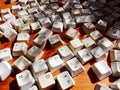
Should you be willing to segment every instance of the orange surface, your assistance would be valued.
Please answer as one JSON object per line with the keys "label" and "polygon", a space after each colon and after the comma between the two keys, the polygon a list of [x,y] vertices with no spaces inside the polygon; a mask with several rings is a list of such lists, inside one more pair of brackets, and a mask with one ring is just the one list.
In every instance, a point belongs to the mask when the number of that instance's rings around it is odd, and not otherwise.
{"label": "orange surface", "polygon": [[[79,76],[74,77],[75,83],[76,83],[74,87],[70,88],[70,90],[94,90],[94,87],[97,82],[100,82],[108,86],[115,78],[114,78],[111,76],[103,80],[99,81],[98,80],[92,70],[90,69],[91,65],[94,65],[92,64],[96,62],[93,60],[91,60],[91,61],[84,65],[85,69],[85,71],[78,75]],[[15,76],[17,72],[13,72],[4,82],[0,82],[0,90],[17,90],[18,87],[17,86],[16,79],[15,81]],[[15,40],[9,41],[8,41],[4,38],[0,38],[0,49],[7,48],[5,47],[10,47],[12,50],[13,44]],[[46,59],[51,56],[55,54],[57,50],[57,48],[53,49],[49,49],[45,48],[44,51],[45,51],[45,55],[42,58]],[[11,8],[12,5],[17,3],[7,4],[4,3],[7,1],[3,0],[0,0],[0,11],[3,8],[9,8],[7,7]],[[31,46],[32,42],[32,41],[36,36],[36,34],[32,34],[30,38],[30,42],[29,46]],[[65,68],[61,68],[63,69],[59,70],[52,74],[54,75],[54,76],[65,70]],[[70,41],[68,40],[63,37],[64,33],[61,34],[62,39],[66,42]],[[105,61],[107,61],[107,63],[110,63],[109,56],[108,54],[108,57],[106,57]],[[14,62],[15,58],[12,61],[11,59],[9,63],[13,64],[12,63]],[[84,35],[80,35],[80,39],[84,38]],[[76,28],[80,31],[81,32],[80,28]],[[57,90],[56,88],[53,90]]]}

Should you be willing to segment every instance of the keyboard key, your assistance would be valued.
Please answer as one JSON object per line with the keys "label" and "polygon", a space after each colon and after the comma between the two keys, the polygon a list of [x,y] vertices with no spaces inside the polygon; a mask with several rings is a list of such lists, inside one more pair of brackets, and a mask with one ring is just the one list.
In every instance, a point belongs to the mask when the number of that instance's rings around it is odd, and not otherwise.
{"label": "keyboard key", "polygon": [[35,22],[30,24],[32,31],[32,33],[38,32],[40,30],[41,26],[39,22]]}
{"label": "keyboard key", "polygon": [[91,60],[93,57],[88,49],[84,48],[84,49],[79,50],[76,55],[77,59],[78,58],[82,64],[84,64]]}
{"label": "keyboard key", "polygon": [[21,90],[25,90],[29,89],[33,84],[34,86],[35,80],[32,76],[32,75],[29,70],[26,70],[22,72],[17,74],[16,76],[16,80],[19,88]]}
{"label": "keyboard key", "polygon": [[119,39],[115,41],[117,42],[114,44],[114,48],[119,49],[120,51],[120,40]]}
{"label": "keyboard key", "polygon": [[76,76],[85,70],[85,68],[83,66],[75,56],[74,58],[73,58],[66,62],[66,67],[70,73],[72,77],[75,77]]}
{"label": "keyboard key", "polygon": [[19,18],[24,18],[22,17],[28,16],[28,12],[24,10],[22,10],[17,13],[17,14]]}
{"label": "keyboard key", "polygon": [[106,64],[104,60],[100,60],[102,61],[97,62],[91,67],[95,74],[99,80],[105,79],[107,77],[112,74],[112,72],[110,68],[107,64],[107,62]]}
{"label": "keyboard key", "polygon": [[2,19],[3,19],[3,21],[10,23],[11,22],[17,18],[11,13],[7,14],[5,14]]}
{"label": "keyboard key", "polygon": [[47,63],[49,68],[52,73],[58,70],[59,69],[60,69],[64,66],[64,62],[63,61],[60,57],[59,55],[55,55],[51,57],[50,56],[47,60]]}
{"label": "keyboard key", "polygon": [[3,61],[1,62],[0,63],[0,68],[1,66],[0,73],[0,81],[5,81],[11,73],[12,72],[12,68],[10,64],[8,62],[4,61]]}
{"label": "keyboard key", "polygon": [[97,30],[96,30],[92,32],[88,35],[95,41],[99,41],[98,40],[103,37],[103,35]]}
{"label": "keyboard key", "polygon": [[68,46],[64,46],[58,49],[58,54],[59,54],[61,58],[64,62],[72,58],[74,55],[70,49],[69,50]]}
{"label": "keyboard key", "polygon": [[96,31],[96,29],[95,25],[89,22],[88,23],[84,23],[82,26],[82,28],[86,34],[88,34],[94,31],[95,29]]}
{"label": "keyboard key", "polygon": [[44,53],[40,48],[36,46],[32,46],[27,52],[26,57],[30,59],[32,62],[40,60],[38,59],[42,57]]}
{"label": "keyboard key", "polygon": [[0,61],[8,61],[13,59],[13,57],[12,57],[10,48],[3,48],[5,49],[1,49],[0,52]]}
{"label": "keyboard key", "polygon": [[32,15],[27,15],[23,17],[23,20],[26,24],[30,24],[35,22],[35,20]]}
{"label": "keyboard key", "polygon": [[19,5],[12,5],[12,13],[16,13],[22,9],[23,8]]}
{"label": "keyboard key", "polygon": [[120,50],[111,50],[110,53],[110,58],[111,62],[120,62]]}
{"label": "keyboard key", "polygon": [[43,74],[43,75],[38,77],[37,82],[37,84],[40,90],[51,90],[54,85],[55,85],[55,81],[51,73],[52,72],[47,72],[49,73]]}
{"label": "keyboard key", "polygon": [[35,85],[34,85],[28,89],[26,90],[38,90],[37,86]]}
{"label": "keyboard key", "polygon": [[43,26],[41,27],[50,27],[52,24],[49,18],[47,17],[43,17],[45,18],[42,18],[39,20],[41,25]]}
{"label": "keyboard key", "polygon": [[94,90],[112,90],[112,89],[100,83],[97,83],[95,86]]}
{"label": "keyboard key", "polygon": [[79,38],[78,38],[71,40],[68,44],[69,48],[71,49],[74,54],[76,54],[82,47],[83,49],[83,44]]}
{"label": "keyboard key", "polygon": [[69,39],[79,38],[78,37],[80,34],[80,32],[75,29],[71,28],[69,28],[65,34],[65,38],[66,37]]}
{"label": "keyboard key", "polygon": [[107,52],[113,48],[113,43],[108,39],[104,37],[105,38],[101,38],[103,39],[98,40],[97,44],[102,48],[104,49],[102,50],[105,50]]}
{"label": "keyboard key", "polygon": [[112,88],[112,90],[119,90],[120,89],[119,85],[120,83],[120,79],[118,79],[116,80],[110,84],[110,88]]}
{"label": "keyboard key", "polygon": [[40,59],[42,60],[36,61],[31,65],[31,70],[35,78],[37,78],[41,75],[42,75],[48,71],[48,67],[46,63],[43,59]]}
{"label": "keyboard key", "polygon": [[76,27],[76,23],[75,23],[74,19],[65,19],[63,23],[65,29],[71,28],[75,28]]}
{"label": "keyboard key", "polygon": [[56,76],[57,82],[58,82],[58,86],[59,86],[61,90],[66,90],[75,85],[75,82],[74,81],[68,72],[69,71],[65,71],[61,73]]}
{"label": "keyboard key", "polygon": [[29,1],[27,0],[18,0],[19,3],[23,5],[27,3]]}
{"label": "keyboard key", "polygon": [[55,33],[62,33],[63,31],[63,23],[61,22],[54,22],[51,30]]}
{"label": "keyboard key", "polygon": [[24,42],[18,42],[14,43],[14,45],[12,51],[12,55],[14,56],[18,56],[25,55],[27,51],[28,45]]}
{"label": "keyboard key", "polygon": [[19,33],[17,37],[17,42],[24,42],[28,44],[29,43],[30,35],[27,33]]}
{"label": "keyboard key", "polygon": [[52,35],[48,40],[52,48],[55,48],[64,44],[64,43],[61,38],[57,33],[56,35]]}
{"label": "keyboard key", "polygon": [[32,64],[26,57],[22,56],[21,56],[17,58],[13,64],[13,66],[17,71],[21,72],[28,69],[31,64]]}
{"label": "keyboard key", "polygon": [[18,28],[18,32],[21,33],[21,32],[26,33],[30,33],[30,28],[29,24],[21,24]]}

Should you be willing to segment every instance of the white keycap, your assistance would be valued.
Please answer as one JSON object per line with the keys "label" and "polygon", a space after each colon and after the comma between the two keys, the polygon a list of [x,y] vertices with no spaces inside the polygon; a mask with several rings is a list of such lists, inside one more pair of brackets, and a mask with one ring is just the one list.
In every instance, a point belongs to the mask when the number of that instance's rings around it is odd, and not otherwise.
{"label": "white keycap", "polygon": [[21,33],[21,32],[26,33],[30,33],[30,28],[29,24],[21,24],[18,28],[18,32]]}
{"label": "white keycap", "polygon": [[35,12],[34,17],[37,21],[38,20],[42,18],[46,18],[45,17],[44,13],[40,12],[36,13]]}
{"label": "white keycap", "polygon": [[24,5],[22,5],[22,9],[28,11],[26,10],[30,9],[30,5],[28,4]]}
{"label": "white keycap", "polygon": [[37,86],[35,85],[34,85],[28,89],[26,90],[38,90]]}
{"label": "white keycap", "polygon": [[45,27],[50,27],[52,24],[49,18],[47,17],[43,18],[42,18],[39,20],[42,26]]}
{"label": "white keycap", "polygon": [[41,76],[39,76],[37,80],[37,84],[40,90],[51,90],[54,85],[55,85],[55,81],[53,77],[51,72],[47,72],[49,73],[44,74]]}
{"label": "white keycap", "polygon": [[16,30],[9,28],[10,29],[5,29],[3,33],[6,39],[7,38],[9,41],[15,39],[17,35],[17,34]]}
{"label": "white keycap", "polygon": [[58,3],[56,2],[54,3],[50,3],[50,7],[51,9],[56,11],[59,7]]}
{"label": "white keycap", "polygon": [[95,41],[96,41],[103,37],[103,35],[97,30],[94,31],[89,34],[89,36]]}
{"label": "white keycap", "polygon": [[72,40],[68,43],[69,48],[71,49],[74,54],[76,54],[82,47],[83,49],[83,43],[79,40],[81,39],[77,38]]}
{"label": "white keycap", "polygon": [[56,33],[59,33],[63,32],[63,23],[61,22],[54,22],[52,26],[52,29],[51,30]]}
{"label": "white keycap", "polygon": [[112,90],[119,90],[120,89],[119,85],[120,83],[120,79],[118,79],[116,80],[110,84],[110,88],[112,88]]}
{"label": "white keycap", "polygon": [[74,81],[68,72],[69,71],[65,71],[57,75],[56,80],[57,78],[58,85],[60,88],[60,90],[66,90],[75,85],[75,82]]}
{"label": "white keycap", "polygon": [[25,4],[29,1],[27,0],[19,0],[17,1],[21,4]]}
{"label": "white keycap", "polygon": [[27,33],[19,33],[17,37],[17,41],[20,42],[24,42],[28,44],[29,43],[30,35]]}
{"label": "white keycap", "polygon": [[19,88],[21,90],[26,90],[30,88],[35,82],[34,77],[33,79],[32,75],[29,70],[26,70],[22,72],[17,74],[16,76],[16,80]]}
{"label": "white keycap", "polygon": [[14,56],[18,56],[25,55],[27,51],[28,45],[24,42],[16,42],[13,47],[12,54]]}
{"label": "white keycap", "polygon": [[71,28],[69,28],[65,34],[66,37],[70,39],[72,39],[77,38],[80,34],[80,32],[75,29]]}
{"label": "white keycap", "polygon": [[86,48],[88,49],[92,49],[96,44],[96,43],[91,37],[87,37],[85,38],[81,41]]}
{"label": "white keycap", "polygon": [[51,3],[58,2],[58,0],[50,0]]}
{"label": "white keycap", "polygon": [[59,46],[63,45],[63,42],[61,38],[58,34],[51,36],[48,40],[52,48],[55,48]]}
{"label": "white keycap", "polygon": [[16,2],[18,0],[9,0],[10,3]]}
{"label": "white keycap", "polygon": [[3,17],[3,21],[10,23],[11,22],[17,18],[12,14],[10,12],[9,14],[5,14]]}
{"label": "white keycap", "polygon": [[83,9],[83,6],[79,3],[74,3],[73,6],[73,8],[78,9]]}
{"label": "white keycap", "polygon": [[97,46],[91,50],[91,53],[97,62],[98,61],[103,59],[107,56],[105,54],[107,53],[99,46]]}
{"label": "white keycap", "polygon": [[21,56],[17,58],[13,64],[13,67],[20,72],[25,70],[29,68],[29,67],[32,63],[25,57],[23,56]]}
{"label": "white keycap", "polygon": [[96,31],[96,29],[95,25],[89,22],[88,23],[84,23],[82,26],[82,30],[83,28],[84,32],[88,34],[89,33],[93,32],[95,29]]}
{"label": "white keycap", "polygon": [[73,58],[66,62],[66,67],[70,73],[72,77],[75,77],[76,76],[85,70],[85,68],[83,66],[75,56],[74,58]]}
{"label": "white keycap", "polygon": [[2,11],[0,12],[1,14],[1,16],[6,14],[11,13],[10,10],[10,8],[5,8],[0,10]]}
{"label": "white keycap", "polygon": [[39,22],[33,22],[35,23],[31,23],[31,26],[30,24],[32,31],[32,33],[38,32],[40,30],[41,26]]}
{"label": "white keycap", "polygon": [[110,58],[112,62],[120,62],[120,50],[111,50],[110,53]]}
{"label": "white keycap", "polygon": [[79,16],[81,13],[79,9],[74,9],[70,11],[72,12],[71,13],[73,17]]}
{"label": "white keycap", "polygon": [[33,14],[38,13],[38,7],[33,7],[31,8],[30,8],[27,10],[29,14]]}
{"label": "white keycap", "polygon": [[42,29],[38,32],[38,36],[33,40],[33,44],[34,44],[39,47],[42,48],[44,48],[46,45],[48,39],[52,36],[53,32],[52,31],[48,29],[43,27],[44,28],[40,28]]}
{"label": "white keycap", "polygon": [[17,13],[17,14],[19,18],[23,18],[24,16],[28,16],[28,12],[24,10],[22,10]]}
{"label": "white keycap", "polygon": [[102,49],[106,51],[106,52],[112,49],[113,47],[113,43],[108,39],[104,37],[105,38],[103,38],[99,40],[98,40],[97,44],[101,47],[104,48]]}
{"label": "white keycap", "polygon": [[82,15],[91,15],[91,11],[88,9],[82,9],[80,10]]}
{"label": "white keycap", "polygon": [[24,24],[23,20],[20,18],[17,19],[12,21],[11,24],[15,27],[13,28],[18,29],[18,27],[22,25],[23,24]]}
{"label": "white keycap", "polygon": [[47,72],[48,71],[48,67],[45,61],[46,60],[40,59],[42,60],[36,61],[31,65],[31,69],[33,70],[31,70],[35,78],[37,78],[41,75]]}
{"label": "white keycap", "polygon": [[62,19],[59,14],[55,14],[51,16],[51,21],[54,22],[62,22]]}
{"label": "white keycap", "polygon": [[114,48],[119,49],[120,49],[120,39],[116,40],[116,43],[114,44]]}
{"label": "white keycap", "polygon": [[23,21],[27,24],[30,24],[34,22],[35,20],[32,15],[27,15],[23,17]]}
{"label": "white keycap", "polygon": [[61,14],[63,15],[62,16],[64,20],[68,19],[72,19],[72,17],[70,13],[71,12],[65,12]]}
{"label": "white keycap", "polygon": [[1,62],[0,63],[0,68],[1,66],[0,73],[0,81],[4,81],[8,78],[12,71],[12,67],[11,66],[8,62],[4,61],[3,61]]}
{"label": "white keycap", "polygon": [[16,13],[21,10],[21,6],[19,5],[13,5],[12,8],[12,13]]}
{"label": "white keycap", "polygon": [[84,64],[92,59],[93,57],[90,52],[89,50],[84,48],[84,49],[79,50],[76,55],[76,56],[80,61],[83,65]]}
{"label": "white keycap", "polygon": [[56,11],[58,13],[63,13],[64,12],[64,8],[63,7],[59,7]]}
{"label": "white keycap", "polygon": [[0,61],[8,61],[14,58],[12,57],[10,48],[3,48],[5,49],[1,49],[0,52]]}
{"label": "white keycap", "polygon": [[71,28],[75,28],[76,27],[76,23],[75,23],[74,19],[65,19],[63,23],[64,23],[64,28],[66,29]]}
{"label": "white keycap", "polygon": [[100,83],[97,83],[95,86],[94,90],[113,90],[111,88],[107,87],[107,86]]}
{"label": "white keycap", "polygon": [[44,53],[40,48],[36,46],[32,46],[27,52],[27,56],[26,54],[27,58],[28,58],[33,62],[38,60],[40,60],[38,59],[42,57]]}
{"label": "white keycap", "polygon": [[35,6],[35,8],[39,6],[38,2],[34,2],[30,3],[30,5],[33,9]]}
{"label": "white keycap", "polygon": [[72,58],[74,55],[71,50],[70,50],[68,46],[64,46],[58,49],[58,54],[59,54],[61,58],[64,62]]}
{"label": "white keycap", "polygon": [[59,55],[55,55],[55,56],[50,57],[47,59],[47,63],[49,68],[52,73],[58,70],[59,69],[60,69],[64,66],[64,62],[63,61],[60,57]]}
{"label": "white keycap", "polygon": [[111,62],[111,66],[112,74],[113,76],[118,77],[120,76],[120,62]]}
{"label": "white keycap", "polygon": [[99,80],[105,79],[107,77],[112,74],[112,72],[110,68],[104,60],[100,60],[102,61],[97,62],[91,67],[95,74]]}
{"label": "white keycap", "polygon": [[41,0],[40,5],[49,4],[49,0]]}
{"label": "white keycap", "polygon": [[5,30],[6,29],[12,29],[12,25],[10,23],[6,22],[0,25],[0,29],[3,33]]}
{"label": "white keycap", "polygon": [[104,31],[106,31],[107,26],[107,22],[103,20],[100,19],[97,23],[96,26],[97,30]]}
{"label": "white keycap", "polygon": [[106,34],[110,37],[114,39],[120,39],[120,30],[114,27],[110,27],[107,31]]}

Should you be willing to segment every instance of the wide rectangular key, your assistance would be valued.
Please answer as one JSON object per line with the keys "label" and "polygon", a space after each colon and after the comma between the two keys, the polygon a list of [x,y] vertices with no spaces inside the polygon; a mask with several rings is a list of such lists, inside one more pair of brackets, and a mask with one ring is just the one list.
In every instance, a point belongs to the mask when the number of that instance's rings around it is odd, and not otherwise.
{"label": "wide rectangular key", "polygon": [[73,58],[66,62],[66,65],[65,65],[67,69],[70,73],[72,77],[75,77],[76,76],[85,70],[85,68],[83,66],[75,56],[74,58]]}
{"label": "wide rectangular key", "polygon": [[53,56],[48,58],[47,60],[47,64],[49,68],[52,73],[58,70],[59,69],[60,69],[64,66],[64,62],[63,61],[60,57],[59,55],[55,55]]}
{"label": "wide rectangular key", "polygon": [[112,74],[112,72],[110,68],[104,60],[100,60],[102,61],[97,62],[91,67],[98,79],[101,80],[105,79],[107,77]]}

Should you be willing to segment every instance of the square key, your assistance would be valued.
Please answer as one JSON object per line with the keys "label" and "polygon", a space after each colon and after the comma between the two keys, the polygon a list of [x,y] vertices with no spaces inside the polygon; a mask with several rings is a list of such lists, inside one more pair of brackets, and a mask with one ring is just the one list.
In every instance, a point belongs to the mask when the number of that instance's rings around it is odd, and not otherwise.
{"label": "square key", "polygon": [[30,8],[27,10],[29,14],[34,14],[39,12],[38,9],[38,7],[34,7]]}
{"label": "square key", "polygon": [[35,22],[35,20],[32,15],[27,15],[23,17],[23,21],[27,24],[31,24],[31,23]]}
{"label": "square key", "polygon": [[74,55],[71,50],[70,50],[68,46],[64,46],[58,49],[58,54],[59,54],[61,58],[64,62],[72,58]]}
{"label": "square key", "polygon": [[96,43],[91,37],[87,37],[83,39],[82,42],[84,46],[88,49],[92,49],[96,44]]}
{"label": "square key", "polygon": [[65,24],[63,24],[65,29],[72,28],[76,28],[76,24],[74,20],[75,19],[65,19],[63,23]]}
{"label": "square key", "polygon": [[113,47],[113,43],[108,39],[104,37],[105,38],[103,38],[99,40],[98,40],[97,44],[102,48],[104,48],[102,49],[106,51],[106,52],[112,49]]}
{"label": "square key", "polygon": [[48,58],[47,60],[47,64],[49,68],[52,73],[58,70],[59,69],[60,69],[64,66],[64,62],[63,61],[60,57],[59,55],[55,55],[53,56]]}
{"label": "square key", "polygon": [[33,62],[31,66],[31,70],[35,78],[37,78],[41,75],[42,75],[48,71],[48,67],[45,61],[46,60],[41,59],[38,61]]}
{"label": "square key", "polygon": [[114,48],[119,49],[120,51],[120,39],[116,40],[116,42],[114,46]]}
{"label": "square key", "polygon": [[54,22],[52,26],[52,29],[51,30],[55,33],[62,33],[63,31],[63,23],[61,22]]}
{"label": "square key", "polygon": [[55,14],[51,16],[51,21],[54,22],[62,22],[62,19],[59,14]]}
{"label": "square key", "polygon": [[12,57],[10,48],[3,48],[5,49],[1,49],[0,52],[0,61],[8,61],[13,59],[13,57]]}
{"label": "square key", "polygon": [[47,17],[43,17],[45,18],[42,18],[39,20],[41,25],[43,26],[41,27],[50,27],[52,24],[49,18]]}
{"label": "square key", "polygon": [[85,70],[85,68],[83,66],[75,56],[74,58],[73,58],[66,62],[66,65],[65,65],[68,70],[73,78],[74,77],[76,76]]}
{"label": "square key", "polygon": [[34,85],[28,89],[26,90],[38,90],[37,86],[35,85]]}
{"label": "square key", "polygon": [[65,34],[65,37],[69,38],[67,39],[72,39],[77,38],[80,34],[80,32],[75,29],[71,28],[69,28]]}
{"label": "square key", "polygon": [[63,45],[63,42],[61,38],[57,33],[56,35],[52,35],[48,40],[52,48],[55,48],[59,46]]}
{"label": "square key", "polygon": [[26,10],[22,10],[17,13],[17,14],[19,18],[24,18],[22,17],[28,16],[28,12]]}
{"label": "square key", "polygon": [[27,90],[28,89],[35,84],[35,80],[32,76],[32,75],[29,70],[26,70],[22,72],[17,74],[16,76],[16,80],[19,88],[21,90]]}
{"label": "square key", "polygon": [[25,4],[29,1],[27,0],[18,0],[19,3],[24,5]]}
{"label": "square key", "polygon": [[5,81],[10,75],[12,71],[12,67],[11,66],[8,62],[4,61],[3,61],[1,62],[0,63],[0,68],[1,66],[0,73],[0,81]]}
{"label": "square key", "polygon": [[13,64],[13,67],[20,72],[28,69],[31,64],[32,64],[26,57],[22,56],[21,56],[17,58]]}
{"label": "square key", "polygon": [[90,51],[93,56],[97,62],[98,61],[103,59],[107,56],[105,54],[107,53],[99,46],[94,47],[96,48],[91,49],[91,51]]}
{"label": "square key", "polygon": [[68,44],[69,48],[71,49],[74,54],[76,54],[82,47],[83,49],[83,44],[79,38],[78,38],[71,40]]}
{"label": "square key", "polygon": [[43,52],[41,48],[40,50],[40,48],[36,46],[32,46],[27,52],[26,57],[30,59],[32,62],[40,60],[38,59],[41,58],[43,56],[44,52]]}
{"label": "square key", "polygon": [[97,83],[95,86],[94,90],[113,90],[111,88],[107,87],[107,86],[100,83]]}
{"label": "square key", "polygon": [[78,58],[82,64],[84,64],[91,60],[93,57],[88,49],[84,48],[84,49],[79,50],[76,55],[77,59]]}
{"label": "square key", "polygon": [[97,62],[91,67],[98,79],[101,80],[105,79],[107,77],[112,74],[112,72],[110,68],[104,60],[100,60],[102,61]]}
{"label": "square key", "polygon": [[120,86],[120,79],[118,79],[114,81],[108,86],[113,90],[119,90],[120,89],[119,84]]}
{"label": "square key", "polygon": [[51,72],[47,72],[49,73],[43,74],[43,75],[38,77],[37,82],[37,84],[40,90],[52,90],[52,88],[55,84],[55,81]]}
{"label": "square key", "polygon": [[19,5],[13,5],[12,8],[12,13],[16,13],[21,10],[22,7]]}
{"label": "square key", "polygon": [[12,54],[14,56],[18,56],[25,55],[27,51],[28,45],[24,42],[16,42],[13,47]]}
{"label": "square key", "polygon": [[120,62],[120,50],[111,50],[110,53],[110,58],[111,62]]}
{"label": "square key", "polygon": [[89,36],[95,41],[96,41],[103,37],[103,35],[97,30],[94,31],[89,34]]}
{"label": "square key", "polygon": [[24,42],[28,44],[29,43],[30,35],[27,33],[19,33],[17,37],[17,42]]}
{"label": "square key", "polygon": [[106,31],[107,26],[107,22],[103,20],[100,19],[97,23],[96,26],[97,30],[104,31]]}
{"label": "square key", "polygon": [[119,77],[120,75],[120,69],[119,71],[120,67],[120,62],[111,62],[111,66],[112,74],[114,77]]}
{"label": "square key", "polygon": [[30,25],[28,24],[21,24],[18,28],[18,32],[21,33],[21,32],[26,33],[30,33]]}
{"label": "square key", "polygon": [[75,82],[74,81],[68,72],[69,71],[65,71],[61,73],[56,76],[57,82],[58,82],[58,86],[60,90],[66,90],[75,85]]}
{"label": "square key", "polygon": [[84,23],[82,26],[82,28],[86,34],[88,34],[94,31],[95,29],[96,31],[96,29],[95,25],[89,22],[88,23]]}
{"label": "square key", "polygon": [[30,24],[32,32],[33,33],[38,32],[40,30],[41,26],[39,22],[35,22]]}

